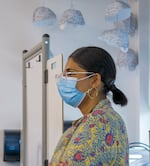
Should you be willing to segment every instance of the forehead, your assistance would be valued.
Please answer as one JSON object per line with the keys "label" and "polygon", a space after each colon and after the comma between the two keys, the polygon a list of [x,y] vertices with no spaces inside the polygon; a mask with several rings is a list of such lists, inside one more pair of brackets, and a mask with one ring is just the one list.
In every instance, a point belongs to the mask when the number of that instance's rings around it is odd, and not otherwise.
{"label": "forehead", "polygon": [[86,70],[82,68],[71,58],[69,58],[65,66],[65,69],[63,70],[68,71],[86,71]]}

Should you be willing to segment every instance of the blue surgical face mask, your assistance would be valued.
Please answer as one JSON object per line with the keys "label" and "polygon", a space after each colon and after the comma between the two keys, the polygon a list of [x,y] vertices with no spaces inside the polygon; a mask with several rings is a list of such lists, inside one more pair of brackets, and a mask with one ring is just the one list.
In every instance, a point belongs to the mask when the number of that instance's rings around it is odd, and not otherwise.
{"label": "blue surgical face mask", "polygon": [[83,100],[86,94],[86,92],[82,92],[77,89],[76,86],[78,81],[91,77],[91,76],[91,75],[78,80],[77,78],[73,77],[60,77],[57,82],[57,84],[58,90],[60,95],[64,101],[65,102],[70,105],[74,107],[78,107]]}

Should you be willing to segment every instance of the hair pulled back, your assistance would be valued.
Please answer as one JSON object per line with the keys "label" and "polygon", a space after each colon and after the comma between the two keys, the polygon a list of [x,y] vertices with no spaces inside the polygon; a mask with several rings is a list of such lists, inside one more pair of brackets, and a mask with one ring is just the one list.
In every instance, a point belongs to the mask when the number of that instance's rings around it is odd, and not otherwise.
{"label": "hair pulled back", "polygon": [[112,98],[115,104],[119,104],[122,106],[126,105],[127,103],[127,99],[123,92],[115,86],[114,81],[115,83],[116,77],[116,69],[115,64],[110,54],[105,50],[101,48],[93,46],[89,46],[87,47],[83,47],[79,48],[72,53],[69,57],[70,58],[72,58],[79,66],[87,71],[91,72],[98,73],[101,75],[101,80],[104,84],[104,93],[107,95],[108,92],[111,91],[113,95]]}

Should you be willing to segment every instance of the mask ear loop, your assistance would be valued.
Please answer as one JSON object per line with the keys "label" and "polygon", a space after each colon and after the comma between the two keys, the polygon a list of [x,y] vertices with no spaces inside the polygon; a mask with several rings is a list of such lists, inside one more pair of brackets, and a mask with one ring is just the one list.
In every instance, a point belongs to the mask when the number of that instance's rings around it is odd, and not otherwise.
{"label": "mask ear loop", "polygon": [[[89,98],[92,99],[93,99],[98,96],[98,90],[95,88],[90,88],[90,90],[89,88],[87,92],[86,92]],[[94,90],[95,90],[95,96],[92,96],[91,91]]]}

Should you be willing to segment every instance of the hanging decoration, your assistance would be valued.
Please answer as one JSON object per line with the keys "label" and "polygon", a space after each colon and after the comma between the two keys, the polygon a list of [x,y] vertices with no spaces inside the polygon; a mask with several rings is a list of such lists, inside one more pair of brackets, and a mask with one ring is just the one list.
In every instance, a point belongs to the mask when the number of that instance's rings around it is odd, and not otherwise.
{"label": "hanging decoration", "polygon": [[67,24],[70,24],[74,26],[79,25],[84,25],[85,23],[84,19],[82,15],[81,11],[73,9],[68,9],[66,10],[65,10],[62,17],[60,21],[60,22],[59,26],[60,24],[60,29],[64,29]]}
{"label": "hanging decoration", "polygon": [[121,68],[121,67],[125,67],[127,66],[130,72],[131,71],[135,70],[135,69],[138,64],[138,56],[136,52],[132,49],[130,49],[125,53],[126,52],[121,52],[120,50],[120,53],[117,57],[117,58],[116,62],[117,66]]}
{"label": "hanging decoration", "polygon": [[117,22],[122,21],[130,17],[131,13],[131,9],[129,5],[126,3],[122,1],[118,0],[115,1],[109,5],[108,6],[106,9],[105,16],[105,20],[108,22],[113,23]]}
{"label": "hanging decoration", "polygon": [[73,0],[71,0],[71,7],[69,9],[65,10],[61,18],[59,25],[60,29],[64,30],[63,29],[68,25],[71,25],[75,27],[76,26],[80,25],[84,25],[85,23],[84,18],[80,10],[78,10],[74,9]]}
{"label": "hanging decoration", "polygon": [[134,35],[137,28],[137,19],[135,15],[134,16],[132,12],[131,15],[131,16],[125,20],[118,22],[114,23],[114,26],[121,30],[126,32],[131,36],[133,36]]}
{"label": "hanging decoration", "polygon": [[137,28],[137,20],[135,16],[133,14],[131,8],[127,2],[127,0],[116,0],[107,6],[105,14],[105,21],[110,23],[114,25],[114,28],[112,29],[106,30],[97,38],[103,41],[110,45],[120,49],[120,53],[117,58],[117,62],[116,62],[119,67],[126,66],[131,71],[135,70],[136,67],[138,63],[138,56],[133,49],[129,48],[129,41],[130,37],[134,35]]}
{"label": "hanging decoration", "polygon": [[46,4],[45,0],[43,0],[43,5],[39,7],[36,8],[33,13],[33,24],[37,26],[45,26],[54,25],[57,19],[56,20],[56,15],[52,10],[45,6],[45,2]]}
{"label": "hanging decoration", "polygon": [[129,49],[127,53],[127,65],[129,70],[131,71],[135,70],[135,69],[138,64],[138,55],[137,54],[134,50],[130,49]]}
{"label": "hanging decoration", "polygon": [[53,25],[56,21],[56,14],[50,9],[46,7],[39,7],[37,8],[36,8],[33,14],[33,24],[39,26],[46,26]]}
{"label": "hanging decoration", "polygon": [[103,41],[107,43],[109,45],[119,48],[121,51],[126,52],[128,51],[129,44],[129,40],[128,33],[122,30],[115,28],[116,29],[107,30],[102,33],[98,38]]}

